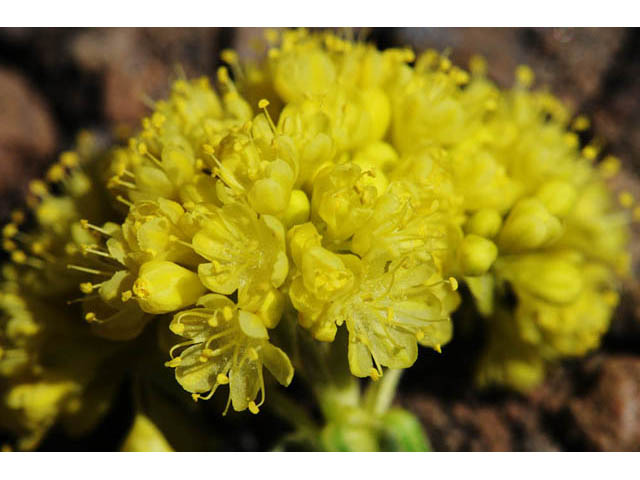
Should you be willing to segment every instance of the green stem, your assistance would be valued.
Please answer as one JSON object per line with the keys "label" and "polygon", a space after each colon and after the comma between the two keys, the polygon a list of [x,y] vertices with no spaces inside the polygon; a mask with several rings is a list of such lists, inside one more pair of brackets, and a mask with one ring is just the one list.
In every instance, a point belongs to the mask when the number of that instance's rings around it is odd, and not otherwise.
{"label": "green stem", "polygon": [[322,385],[316,384],[314,390],[314,394],[326,420],[331,421],[342,417],[349,408],[357,408],[360,402],[360,389],[358,381],[355,377],[351,377],[348,382],[331,383]]}
{"label": "green stem", "polygon": [[269,394],[271,400],[265,404],[277,415],[295,427],[299,431],[304,432],[315,431],[319,428],[309,415],[305,409],[301,408],[298,404],[294,402],[286,395],[280,392],[276,389],[272,389]]}
{"label": "green stem", "polygon": [[372,381],[365,394],[364,403],[364,408],[375,416],[379,416],[385,413],[391,405],[396,394],[398,384],[403,372],[403,369],[387,369],[382,377],[377,381]]}

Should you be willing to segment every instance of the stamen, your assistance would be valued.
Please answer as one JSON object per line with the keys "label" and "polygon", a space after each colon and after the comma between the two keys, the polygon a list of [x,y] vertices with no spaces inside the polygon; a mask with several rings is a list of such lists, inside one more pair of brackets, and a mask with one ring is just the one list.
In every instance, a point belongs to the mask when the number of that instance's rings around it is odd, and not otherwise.
{"label": "stamen", "polygon": [[92,224],[87,220],[85,219],[81,219],[80,222],[82,228],[86,230],[90,229],[102,234],[106,236],[112,236],[109,232],[102,228]]}
{"label": "stamen", "polygon": [[270,102],[266,99],[261,99],[258,103],[258,108],[263,110],[271,129],[274,134],[276,133],[276,128],[274,123],[268,111],[267,107],[269,106]]}
{"label": "stamen", "polygon": [[90,268],[77,265],[68,264],[67,267],[69,269],[75,270],[86,273],[94,274],[96,275],[111,276],[112,274],[108,272]]}
{"label": "stamen", "polygon": [[134,204],[120,195],[118,195],[117,197],[116,195],[116,200],[124,204],[129,207],[133,207],[134,205]]}
{"label": "stamen", "polygon": [[103,323],[103,321],[98,319],[95,314],[94,312],[89,312],[84,316],[85,320],[89,323]]}
{"label": "stamen", "polygon": [[176,236],[174,235],[170,235],[169,237],[169,241],[172,242],[180,244],[190,249],[193,249],[193,247],[191,243],[185,241],[180,239]]}
{"label": "stamen", "polygon": [[134,183],[128,181],[122,180],[119,176],[115,175],[108,180],[107,184],[107,188],[115,188],[119,186],[132,190],[137,190],[137,185]]}
{"label": "stamen", "polygon": [[93,290],[100,288],[103,284],[104,282],[99,283],[97,284],[93,284],[90,282],[82,282],[84,283],[80,283],[80,288],[81,292],[85,294],[89,294],[93,292]]}
{"label": "stamen", "polygon": [[254,401],[250,401],[248,405],[248,407],[249,411],[253,414],[258,414],[259,412],[259,408]]}
{"label": "stamen", "polygon": [[174,351],[178,349],[185,346],[189,346],[193,344],[195,342],[192,340],[187,340],[189,341],[182,342],[175,345],[171,348],[169,352],[171,360],[175,359],[174,358]]}
{"label": "stamen", "polygon": [[89,245],[83,244],[85,245],[81,245],[82,254],[86,256],[88,254],[93,254],[106,258],[112,258],[111,254],[107,252],[100,250],[96,249],[94,245]]}

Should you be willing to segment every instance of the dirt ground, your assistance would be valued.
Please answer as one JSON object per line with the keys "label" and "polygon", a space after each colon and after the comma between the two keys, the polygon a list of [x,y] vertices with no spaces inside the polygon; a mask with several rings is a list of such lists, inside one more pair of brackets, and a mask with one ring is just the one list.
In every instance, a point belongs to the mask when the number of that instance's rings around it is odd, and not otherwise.
{"label": "dirt ground", "polygon": [[[0,28],[0,219],[5,219],[12,208],[19,205],[29,179],[41,174],[60,150],[67,148],[80,128],[134,129],[147,110],[143,99],[164,97],[178,64],[188,75],[213,74],[218,64],[218,54],[222,48],[235,47],[244,55],[253,54],[249,46],[263,34],[259,29],[37,29]],[[435,450],[447,451],[529,450],[640,450],[640,305],[636,300],[640,287],[631,281],[626,285],[623,303],[599,351],[582,360],[564,364],[552,372],[545,384],[528,397],[502,392],[475,392],[470,383],[470,367],[479,344],[474,335],[457,337],[442,356],[424,350],[419,361],[404,377],[398,401],[421,417]],[[492,29],[409,28],[405,29],[370,29],[367,36],[381,47],[410,45],[419,51],[429,47],[441,50],[449,48],[453,62],[465,65],[472,54],[483,54],[488,60],[492,77],[501,85],[510,85],[516,65],[529,64],[537,74],[537,86],[546,86],[579,111],[592,117],[594,134],[607,139],[607,150],[620,156],[625,168],[612,187],[630,190],[640,199],[640,45],[640,30],[621,29]],[[636,260],[640,242],[634,241],[632,247]],[[260,443],[248,443],[246,448],[260,448]]]}

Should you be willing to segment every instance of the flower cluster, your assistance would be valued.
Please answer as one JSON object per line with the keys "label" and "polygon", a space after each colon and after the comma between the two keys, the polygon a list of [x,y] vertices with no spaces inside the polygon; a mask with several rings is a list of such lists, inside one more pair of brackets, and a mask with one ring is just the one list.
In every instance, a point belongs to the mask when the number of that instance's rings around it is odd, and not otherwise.
{"label": "flower cluster", "polygon": [[29,216],[17,212],[3,232],[5,249],[11,254],[0,299],[0,375],[5,378],[0,417],[18,431],[39,438],[56,419],[79,414],[89,423],[98,417],[86,400],[96,388],[109,388],[102,369],[136,356],[135,346],[149,325],[164,331],[160,338],[169,338],[166,366],[175,370],[176,381],[196,399],[209,399],[220,387],[229,388],[228,407],[258,413],[270,378],[287,387],[294,376],[294,353],[278,342],[278,325],[290,320],[317,342],[334,342],[341,328],[347,333],[347,364],[353,376],[378,379],[389,369],[407,369],[417,360],[419,344],[440,351],[453,335],[451,316],[459,304],[458,282],[465,284],[486,324],[488,343],[478,368],[478,380],[526,390],[540,382],[548,362],[593,350],[607,327],[617,300],[617,279],[628,271],[628,214],[613,203],[603,179],[617,168],[611,157],[594,167],[600,151],[595,143],[582,149],[576,131],[585,128],[586,118],[574,119],[550,93],[531,90],[532,71],[522,66],[513,89],[501,90],[488,79],[483,61],[475,57],[469,72],[452,65],[448,58],[429,50],[417,58],[409,49],[379,49],[330,34],[293,30],[271,35],[268,55],[262,63],[242,64],[232,51],[222,54],[232,69],[219,68],[216,89],[205,79],[177,79],[167,100],[157,101],[138,134],[103,156],[81,141],[76,152],[65,152],[43,180],[32,183]]}

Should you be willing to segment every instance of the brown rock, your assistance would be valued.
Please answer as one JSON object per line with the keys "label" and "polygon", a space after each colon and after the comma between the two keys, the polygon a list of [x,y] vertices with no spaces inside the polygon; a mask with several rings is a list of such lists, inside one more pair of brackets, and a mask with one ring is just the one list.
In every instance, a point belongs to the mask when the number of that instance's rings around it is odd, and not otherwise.
{"label": "brown rock", "polygon": [[45,101],[28,83],[20,74],[2,68],[0,72],[0,148],[39,157],[50,155],[56,149],[56,134],[52,119]]}
{"label": "brown rock", "polygon": [[216,60],[216,29],[155,28],[147,29],[113,28],[112,29],[94,29],[83,32],[74,38],[71,47],[73,56],[82,68],[102,75],[104,92],[104,110],[108,122],[136,128],[141,118],[148,112],[147,101],[167,96],[171,79],[177,76],[180,69],[190,76],[211,74]]}
{"label": "brown rock", "polygon": [[612,356],[603,359],[592,366],[596,371],[598,377],[595,386],[584,396],[574,399],[569,405],[576,424],[592,447],[597,450],[612,451],[640,451],[640,358],[627,356]]}
{"label": "brown rock", "polygon": [[457,404],[452,409],[453,416],[460,426],[471,433],[469,439],[468,449],[472,451],[508,451],[513,449],[510,432],[504,418],[498,414],[495,408],[489,407],[483,407],[471,408],[467,405]]}
{"label": "brown rock", "polygon": [[448,408],[438,398],[425,395],[406,399],[407,407],[414,412],[422,421],[434,449],[438,451],[508,451],[513,449],[511,435],[505,420],[494,407],[486,406],[472,406],[463,402],[457,402]]}
{"label": "brown rock", "polygon": [[551,85],[556,89],[575,101],[581,103],[598,94],[603,84],[607,71],[612,68],[616,60],[616,55],[620,49],[627,35],[627,31],[619,28],[538,28],[534,30],[539,37],[542,47],[538,55],[548,57],[555,64],[554,71],[556,79]]}
{"label": "brown rock", "polygon": [[[57,135],[55,126],[47,104],[40,94],[31,87],[26,79],[16,72],[0,68],[0,196],[6,199],[7,195],[18,194],[25,190],[29,177],[39,172],[54,154],[57,146]],[[0,216],[6,217],[8,206],[5,200],[0,211]]]}

